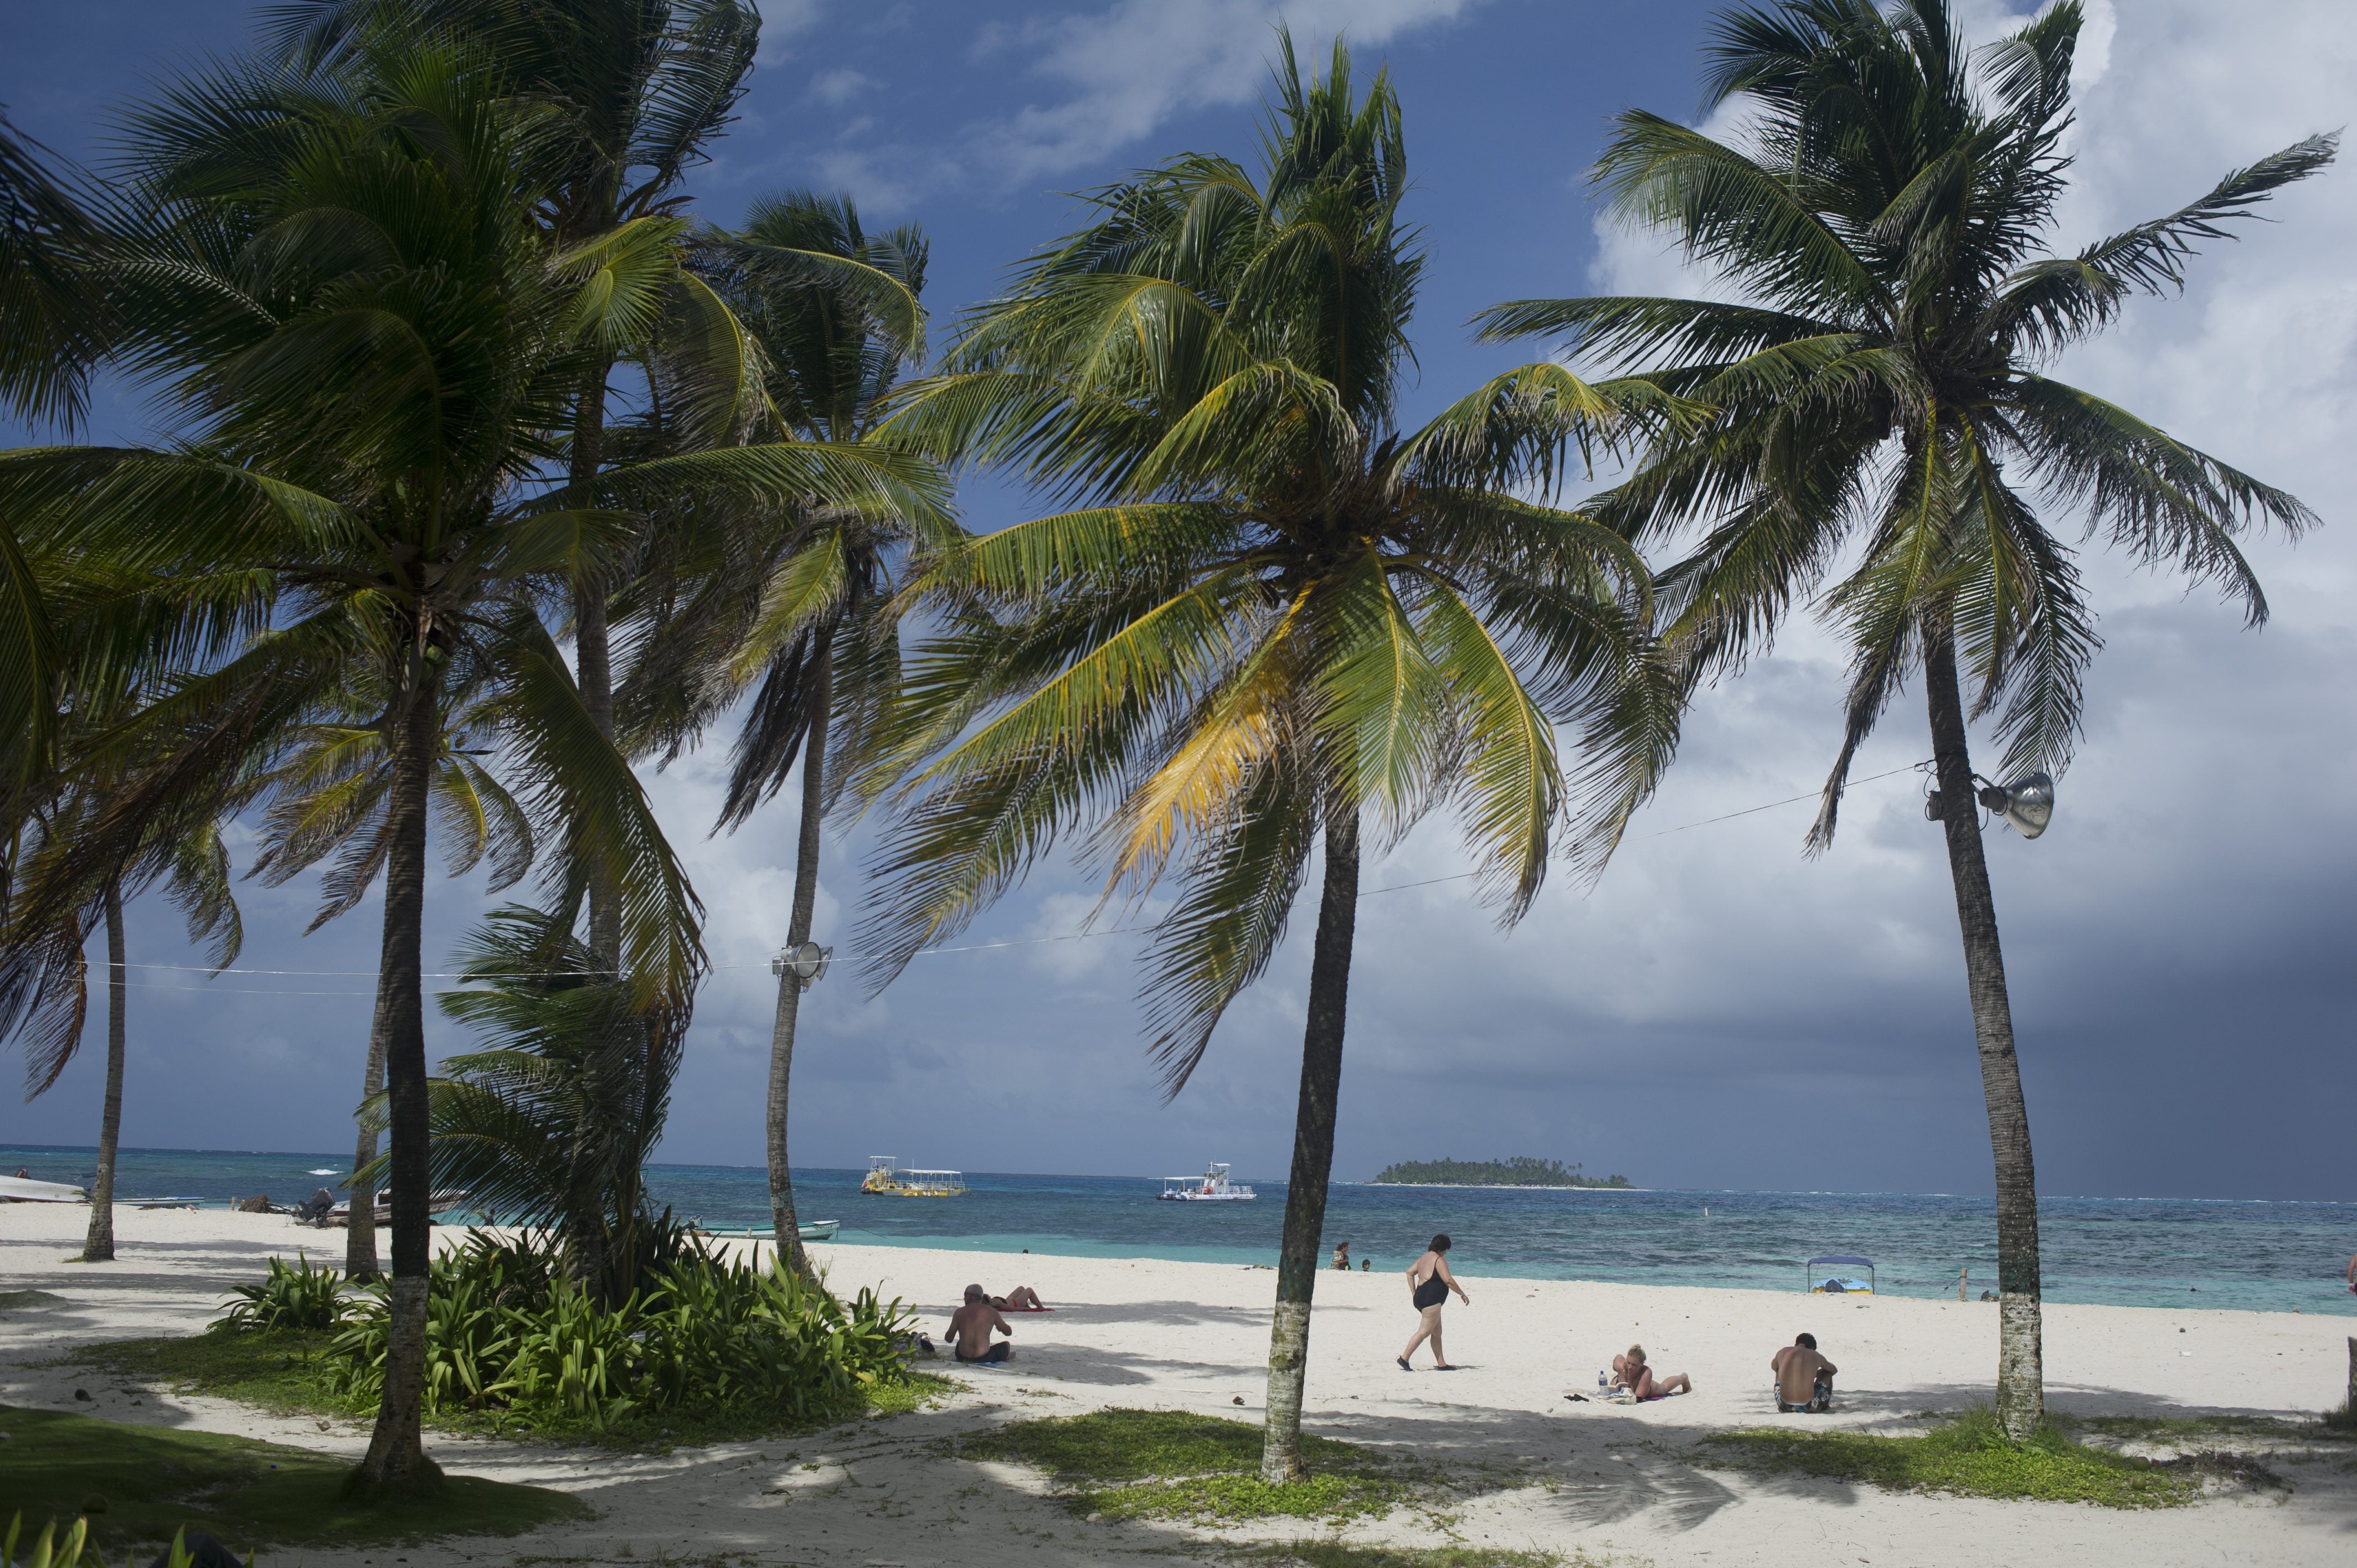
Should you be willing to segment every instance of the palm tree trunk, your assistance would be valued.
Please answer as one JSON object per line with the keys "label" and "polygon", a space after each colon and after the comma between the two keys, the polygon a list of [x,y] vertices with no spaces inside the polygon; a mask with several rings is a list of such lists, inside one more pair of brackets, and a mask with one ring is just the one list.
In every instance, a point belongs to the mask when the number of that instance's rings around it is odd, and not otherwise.
{"label": "palm tree trunk", "polygon": [[98,1163],[91,1193],[91,1210],[82,1258],[83,1262],[113,1262],[115,1257],[113,1215],[113,1188],[118,1152],[125,1051],[126,950],[120,885],[110,879],[103,896],[109,972],[108,1048]]}
{"label": "palm tree trunk", "polygon": [[[377,1159],[379,1141],[374,1126],[363,1123],[357,1133],[352,1179],[350,1189],[346,1276],[354,1283],[375,1279],[380,1272],[374,1221],[376,1184],[372,1179],[363,1184],[359,1173]],[[363,1105],[383,1091],[386,1055],[387,978],[382,972],[374,1005],[364,1076]]]}
{"label": "palm tree trunk", "polygon": [[371,1484],[407,1488],[436,1485],[441,1473],[422,1452],[422,1408],[430,1247],[427,1092],[422,1016],[422,915],[426,869],[428,786],[438,738],[439,713],[430,664],[413,684],[395,741],[388,798],[388,843],[381,976],[386,1054],[392,1230],[386,1373],[380,1412],[361,1473]]}
{"label": "palm tree trunk", "polygon": [[[767,1109],[767,1153],[776,1248],[795,1273],[814,1280],[815,1275],[799,1239],[788,1149],[790,1081],[802,984],[789,968],[779,976]],[[831,718],[832,650],[823,640],[814,673],[803,762],[795,887],[786,944],[790,950],[810,940],[821,860],[825,754]]]}
{"label": "palm tree trunk", "polygon": [[1343,812],[1330,810],[1326,828],[1323,890],[1313,953],[1294,1145],[1281,1244],[1269,1362],[1263,1477],[1275,1484],[1301,1478],[1300,1441],[1311,1309],[1333,1151],[1358,893],[1360,850],[1356,806]]}
{"label": "palm tree trunk", "polygon": [[[610,1297],[605,1196],[597,1177],[597,1132],[586,1123],[576,1128],[573,1176],[574,1211],[567,1228],[571,1265],[577,1280],[601,1300]],[[575,584],[576,680],[585,709],[599,733],[611,742],[615,734],[607,585],[591,577]],[[602,360],[585,373],[577,405],[570,471],[572,484],[585,487],[594,481],[601,462],[604,405],[609,365]],[[619,900],[617,889],[602,875],[591,875],[587,890],[588,946],[608,974],[619,974],[620,966]]]}
{"label": "palm tree trunk", "polygon": [[[576,680],[585,709],[600,734],[611,741],[615,732],[607,585],[594,578],[583,578],[575,584]],[[577,404],[569,478],[574,486],[586,488],[595,480],[602,459],[603,412],[610,364],[601,360],[585,373]],[[589,924],[588,946],[611,967],[619,966],[619,918],[618,892],[602,878],[593,878],[587,890]]]}
{"label": "palm tree trunk", "polygon": [[1924,628],[1929,714],[1942,813],[1960,922],[1995,1167],[1998,1252],[2000,1354],[1996,1403],[1998,1422],[2016,1441],[2030,1437],[2043,1418],[2041,1298],[2036,1187],[2029,1131],[2016,1052],[2006,978],[1979,822],[1952,630],[1943,625]]}

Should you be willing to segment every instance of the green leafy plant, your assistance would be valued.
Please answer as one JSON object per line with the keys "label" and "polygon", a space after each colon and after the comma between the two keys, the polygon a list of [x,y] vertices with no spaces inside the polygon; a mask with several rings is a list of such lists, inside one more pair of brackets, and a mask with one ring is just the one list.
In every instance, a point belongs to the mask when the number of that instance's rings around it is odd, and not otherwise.
{"label": "green leafy plant", "polygon": [[[851,1413],[874,1386],[904,1380],[909,1322],[897,1299],[885,1303],[866,1289],[846,1303],[774,1262],[766,1271],[693,1251],[656,1269],[644,1287],[608,1305],[581,1288],[529,1242],[500,1242],[479,1232],[463,1248],[434,1263],[428,1292],[425,1406],[428,1414],[486,1412],[544,1430],[604,1432],[634,1416],[673,1412],[766,1412],[793,1423]],[[384,1379],[387,1316],[382,1286],[371,1286],[349,1326],[320,1358],[329,1391],[359,1406],[379,1398]]]}
{"label": "green leafy plant", "polygon": [[234,1286],[235,1300],[213,1326],[216,1330],[235,1333],[285,1329],[328,1329],[340,1325],[349,1309],[341,1277],[334,1268],[314,1269],[306,1254],[298,1254],[298,1265],[291,1269],[277,1256],[268,1260],[268,1273],[262,1283]]}

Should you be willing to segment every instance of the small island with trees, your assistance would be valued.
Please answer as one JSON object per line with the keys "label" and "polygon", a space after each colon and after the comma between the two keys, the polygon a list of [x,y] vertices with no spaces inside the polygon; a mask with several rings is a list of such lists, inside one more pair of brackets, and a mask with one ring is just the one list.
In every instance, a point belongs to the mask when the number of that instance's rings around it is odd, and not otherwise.
{"label": "small island with trees", "polygon": [[1581,1165],[1524,1155],[1494,1161],[1461,1161],[1447,1158],[1432,1161],[1398,1162],[1384,1168],[1373,1177],[1374,1184],[1469,1187],[1557,1187],[1633,1189],[1633,1185],[1625,1176],[1615,1174],[1599,1179],[1580,1175]]}

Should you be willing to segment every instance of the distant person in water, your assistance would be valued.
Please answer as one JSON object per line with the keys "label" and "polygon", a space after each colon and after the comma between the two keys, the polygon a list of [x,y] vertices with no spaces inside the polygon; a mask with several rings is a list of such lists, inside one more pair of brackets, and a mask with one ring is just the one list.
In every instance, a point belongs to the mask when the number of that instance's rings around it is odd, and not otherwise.
{"label": "distant person in water", "polygon": [[1794,1344],[1779,1349],[1770,1359],[1776,1380],[1779,1412],[1823,1412],[1830,1410],[1835,1367],[1819,1352],[1815,1337],[1806,1332],[1797,1335]]}
{"label": "distant person in water", "polygon": [[1334,1270],[1348,1272],[1351,1266],[1349,1255],[1350,1242],[1343,1240],[1336,1246],[1331,1256],[1330,1267]]}
{"label": "distant person in water", "polygon": [[991,1298],[993,1307],[1002,1311],[1044,1311],[1049,1310],[1036,1291],[1028,1286],[1017,1286],[1005,1296]]}
{"label": "distant person in water", "polygon": [[1616,1381],[1631,1391],[1641,1402],[1693,1391],[1690,1376],[1682,1373],[1663,1379],[1650,1367],[1642,1345],[1632,1345],[1624,1355],[1616,1355],[1612,1362]]}
{"label": "distant person in water", "polygon": [[2352,1255],[2348,1267],[2347,1275],[2352,1294],[2357,1294],[2357,1255]]}
{"label": "distant person in water", "polygon": [[1012,1330],[978,1284],[968,1284],[963,1293],[963,1305],[952,1315],[946,1336],[957,1361],[968,1363],[995,1363],[1006,1361],[1011,1357],[1011,1344],[991,1342],[993,1331],[1012,1337]]}
{"label": "distant person in water", "polygon": [[1441,1308],[1451,1290],[1469,1307],[1469,1296],[1449,1272],[1446,1256],[1451,1246],[1450,1237],[1444,1233],[1434,1235],[1426,1250],[1405,1273],[1412,1290],[1412,1303],[1421,1314],[1418,1327],[1396,1359],[1401,1370],[1412,1370],[1411,1358],[1419,1346],[1429,1339],[1436,1369],[1456,1369],[1446,1360],[1441,1334]]}
{"label": "distant person in water", "polygon": [[1371,1271],[1372,1262],[1371,1259],[1361,1258],[1360,1264],[1360,1272],[1367,1272]]}

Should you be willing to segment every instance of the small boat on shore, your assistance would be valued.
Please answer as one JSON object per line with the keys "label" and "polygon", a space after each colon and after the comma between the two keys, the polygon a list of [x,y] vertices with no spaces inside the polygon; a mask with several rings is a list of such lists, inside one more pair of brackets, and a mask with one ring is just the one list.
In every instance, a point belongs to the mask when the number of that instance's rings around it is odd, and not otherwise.
{"label": "small boat on shore", "polygon": [[68,1203],[88,1204],[91,1200],[87,1190],[78,1186],[43,1181],[21,1176],[0,1176],[0,1201],[10,1202]]}
{"label": "small boat on shore", "polygon": [[913,1197],[947,1197],[963,1195],[968,1189],[960,1171],[897,1167],[897,1155],[870,1156],[870,1167],[860,1187],[864,1194]]}
{"label": "small boat on shore", "polygon": [[[689,1227],[694,1234],[722,1240],[771,1240],[775,1239],[775,1227],[771,1225],[726,1226],[708,1226],[698,1223]],[[833,1240],[841,1224],[836,1219],[798,1223],[797,1233],[800,1240],[805,1243]]]}
{"label": "small boat on shore", "polygon": [[1229,1176],[1231,1165],[1227,1163],[1211,1163],[1201,1176],[1171,1176],[1164,1178],[1164,1189],[1158,1196],[1159,1200],[1195,1202],[1230,1202],[1256,1200],[1256,1194],[1251,1187],[1231,1182]]}

